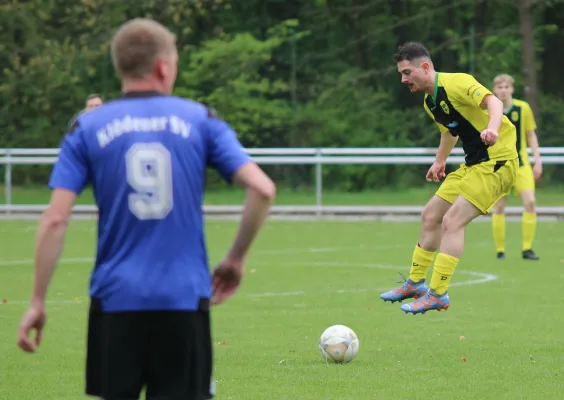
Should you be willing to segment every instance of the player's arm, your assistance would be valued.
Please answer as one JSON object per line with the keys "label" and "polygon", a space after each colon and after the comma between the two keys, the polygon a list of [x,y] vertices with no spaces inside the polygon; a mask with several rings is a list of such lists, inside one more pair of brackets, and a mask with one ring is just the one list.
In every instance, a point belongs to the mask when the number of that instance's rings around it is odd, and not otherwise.
{"label": "player's arm", "polygon": [[[446,127],[441,124],[436,122],[437,127],[441,133],[441,138],[438,150],[436,155],[435,162],[444,164],[451,153],[458,140],[458,136],[452,134]],[[424,109],[433,121],[434,117],[424,102]]]}
{"label": "player's arm", "polygon": [[243,261],[247,254],[250,246],[268,214],[270,206],[275,196],[275,185],[271,180],[256,163],[254,163],[238,140],[234,131],[225,122],[210,116],[207,120],[209,151],[209,163],[219,171],[226,181],[234,183],[246,190],[246,198],[238,233],[227,258]]}
{"label": "player's arm", "polygon": [[490,93],[486,94],[480,104],[480,107],[488,110],[489,120],[488,124],[487,129],[498,132],[502,122],[503,114],[503,102],[494,95]]}
{"label": "player's arm", "polygon": [[228,258],[238,260],[243,260],[246,256],[251,245],[254,239],[269,213],[270,206],[274,200],[276,192],[275,184],[263,171],[255,162],[249,162],[238,169],[234,176],[234,182],[239,186],[245,189],[246,193],[242,217],[237,236],[228,254]]}
{"label": "player's arm", "polygon": [[435,162],[438,163],[444,164],[451,153],[456,144],[458,140],[458,136],[454,136],[447,131],[447,133],[442,134],[438,150],[435,158]]}
{"label": "player's arm", "polygon": [[[20,325],[18,344],[24,351],[34,352],[41,340],[43,326],[45,322],[45,302],[48,289],[58,260],[63,248],[63,242],[71,212],[78,196],[88,181],[88,170],[84,146],[80,134],[80,128],[75,127],[74,132],[66,137],[64,141],[50,179],[49,186],[52,190],[51,199],[46,211],[42,214],[37,231],[34,264],[34,280],[30,306]],[[37,331],[36,337],[33,342],[28,336],[33,328]]]}
{"label": "player's arm", "polygon": [[244,189],[246,194],[242,217],[235,240],[227,256],[228,259],[240,261],[244,260],[254,239],[266,218],[276,193],[275,185],[259,166],[251,159],[237,138],[237,136],[227,123],[211,116],[207,121],[209,140],[210,164],[217,169],[227,182],[233,182]]}
{"label": "player's arm", "polygon": [[54,167],[49,183],[52,193],[50,204],[42,216],[40,222],[36,240],[35,269],[35,281],[33,298],[38,301],[44,301],[49,283],[63,246],[63,241],[67,226],[72,210],[77,198],[88,182],[88,167],[85,147],[80,127],[77,123],[71,134],[67,135],[63,142],[58,159]]}
{"label": "player's arm", "polygon": [[536,131],[537,126],[534,117],[532,110],[527,103],[523,109],[524,115],[525,128],[527,137],[527,143],[531,148],[534,159],[534,165],[533,170],[535,179],[539,179],[542,174],[542,162],[540,152],[540,148]]}
{"label": "player's arm", "polygon": [[77,195],[69,190],[56,188],[52,192],[50,203],[40,220],[36,238],[34,288],[33,286],[32,302],[40,305],[44,304],[49,284],[59,257],[63,247],[63,241],[72,209],[76,201]]}
{"label": "player's arm", "polygon": [[426,175],[426,180],[430,182],[431,181],[438,182],[446,176],[446,161],[452,150],[457,142],[458,138],[459,137],[451,135],[448,131],[442,134],[440,144],[433,164],[428,171]]}
{"label": "player's arm", "polygon": [[527,142],[528,144],[531,148],[533,156],[535,160],[535,164],[541,164],[541,161],[540,148],[537,135],[535,130],[530,130],[532,131],[527,131]]}
{"label": "player's arm", "polygon": [[233,295],[236,291],[243,276],[244,262],[252,243],[266,219],[271,205],[274,200],[276,189],[274,183],[251,159],[237,139],[234,131],[224,122],[213,117],[209,117],[206,121],[208,140],[209,163],[216,168],[227,181],[233,181],[246,190],[246,196],[241,219],[236,237],[226,257],[214,270],[213,287],[213,304],[219,304]]}
{"label": "player's arm", "polygon": [[498,131],[501,125],[503,117],[503,103],[485,87],[475,79],[472,75],[466,74],[456,74],[449,83],[449,88],[457,102],[473,106],[477,106],[488,110],[489,119],[487,128],[481,132],[480,136],[483,142],[488,145],[493,145],[497,141]]}

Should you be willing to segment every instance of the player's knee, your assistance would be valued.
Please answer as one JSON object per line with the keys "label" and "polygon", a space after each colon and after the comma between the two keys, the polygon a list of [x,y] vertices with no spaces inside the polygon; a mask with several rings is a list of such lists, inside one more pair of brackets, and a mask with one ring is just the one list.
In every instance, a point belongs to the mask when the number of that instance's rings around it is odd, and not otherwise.
{"label": "player's knee", "polygon": [[462,220],[458,215],[456,207],[452,207],[445,215],[442,221],[442,231],[443,235],[448,233],[462,228],[463,229],[465,225]]}
{"label": "player's knee", "polygon": [[424,227],[428,227],[430,228],[441,224],[443,220],[443,215],[435,208],[427,204],[424,208],[421,213],[421,217],[422,223]]}
{"label": "player's knee", "polygon": [[500,214],[500,215],[505,213],[506,203],[506,199],[505,197],[501,199],[494,205],[493,212],[495,214]]}
{"label": "player's knee", "polygon": [[524,201],[524,211],[528,213],[532,213],[536,212],[536,203],[534,198],[530,199],[526,199],[528,200]]}
{"label": "player's knee", "polygon": [[494,207],[493,212],[494,214],[503,215],[505,212],[505,204],[496,204]]}
{"label": "player's knee", "polygon": [[453,230],[454,226],[454,219],[447,213],[448,214],[444,216],[442,224],[442,233],[443,235],[447,234]]}

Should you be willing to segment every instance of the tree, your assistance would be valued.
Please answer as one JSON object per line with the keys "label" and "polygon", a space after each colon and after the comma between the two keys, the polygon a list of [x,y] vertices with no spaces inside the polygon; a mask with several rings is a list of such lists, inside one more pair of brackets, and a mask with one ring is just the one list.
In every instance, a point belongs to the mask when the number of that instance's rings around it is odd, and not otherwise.
{"label": "tree", "polygon": [[533,0],[519,0],[520,31],[522,47],[522,66],[524,78],[524,88],[525,96],[530,105],[537,120],[537,124],[541,126],[538,96],[537,71],[534,33],[533,16],[532,14],[534,2]]}

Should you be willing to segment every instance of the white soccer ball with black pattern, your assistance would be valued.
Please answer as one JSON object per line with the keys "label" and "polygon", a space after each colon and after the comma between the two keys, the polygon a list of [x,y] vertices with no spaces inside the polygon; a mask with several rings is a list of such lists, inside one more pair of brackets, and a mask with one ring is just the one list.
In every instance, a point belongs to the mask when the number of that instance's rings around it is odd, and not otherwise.
{"label": "white soccer ball with black pattern", "polygon": [[331,361],[337,363],[350,363],[356,356],[359,349],[359,339],[353,330],[346,326],[342,325],[335,325],[326,329],[320,337],[319,346],[320,351],[323,358],[327,362]]}

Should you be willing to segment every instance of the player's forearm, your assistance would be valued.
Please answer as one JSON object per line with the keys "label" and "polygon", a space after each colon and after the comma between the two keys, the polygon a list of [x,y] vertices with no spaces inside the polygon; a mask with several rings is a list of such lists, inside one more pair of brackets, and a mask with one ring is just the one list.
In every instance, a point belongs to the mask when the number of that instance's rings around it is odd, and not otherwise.
{"label": "player's forearm", "polygon": [[489,116],[489,122],[487,128],[492,130],[498,133],[499,127],[500,128],[503,116],[503,103],[499,99],[492,95],[488,96],[487,108]]}
{"label": "player's forearm", "polygon": [[44,303],[48,287],[54,272],[57,262],[62,250],[67,223],[66,219],[51,213],[48,210],[43,216],[38,229],[35,259],[35,275],[32,302]]}
{"label": "player's forearm", "polygon": [[435,161],[441,163],[445,162],[452,151],[458,140],[458,136],[453,136],[449,133],[441,134],[441,139],[439,147],[436,156]]}
{"label": "player's forearm", "polygon": [[274,184],[266,190],[260,191],[250,187],[246,191],[246,198],[239,228],[235,241],[228,255],[228,259],[243,260],[246,256],[251,245],[267,217],[272,203],[274,201],[275,191]]}
{"label": "player's forearm", "polygon": [[527,133],[527,137],[528,143],[531,148],[533,156],[535,160],[535,163],[539,163],[541,160],[540,151],[540,147],[538,141],[537,134],[533,131],[531,131]]}

